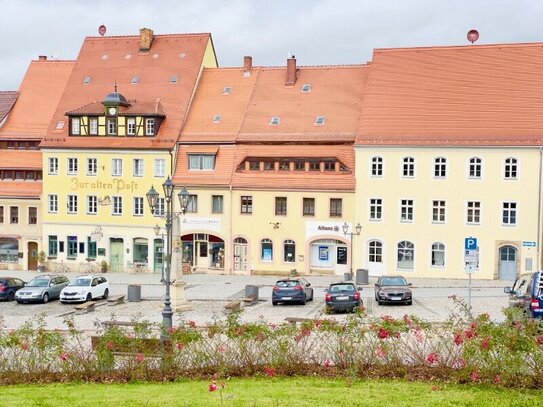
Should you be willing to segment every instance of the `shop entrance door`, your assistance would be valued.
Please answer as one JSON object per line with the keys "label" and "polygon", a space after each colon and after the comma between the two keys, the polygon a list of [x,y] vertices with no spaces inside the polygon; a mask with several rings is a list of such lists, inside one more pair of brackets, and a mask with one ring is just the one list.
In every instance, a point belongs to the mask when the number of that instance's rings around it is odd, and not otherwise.
{"label": "shop entrance door", "polygon": [[197,234],[195,242],[195,262],[196,267],[201,268],[209,268],[208,249],[208,242],[206,234]]}
{"label": "shop entrance door", "polygon": [[343,244],[338,244],[336,247],[336,274],[341,275],[349,271],[348,266],[348,255],[347,246]]}
{"label": "shop entrance door", "polygon": [[123,250],[124,246],[124,242],[122,238],[110,238],[110,268],[112,272],[123,272],[124,259]]}
{"label": "shop entrance door", "polygon": [[37,243],[35,242],[29,242],[28,245],[27,258],[28,256],[28,270],[37,270],[37,259],[38,255],[37,250]]}
{"label": "shop entrance door", "polygon": [[234,242],[234,271],[247,271],[247,252],[248,252],[246,239],[242,238],[236,238]]}

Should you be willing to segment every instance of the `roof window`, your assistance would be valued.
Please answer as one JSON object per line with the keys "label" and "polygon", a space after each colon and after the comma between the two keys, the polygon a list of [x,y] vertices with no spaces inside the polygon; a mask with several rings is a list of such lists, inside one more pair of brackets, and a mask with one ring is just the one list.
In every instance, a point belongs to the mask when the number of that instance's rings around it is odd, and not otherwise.
{"label": "roof window", "polygon": [[108,54],[103,54],[101,58],[104,60],[106,60],[108,58]]}
{"label": "roof window", "polygon": [[273,116],[270,120],[269,124],[272,125],[278,125],[280,124],[280,120],[279,116]]}
{"label": "roof window", "polygon": [[125,56],[125,60],[126,59],[128,60],[132,58],[132,55],[130,54],[126,54]]}
{"label": "roof window", "polygon": [[225,86],[223,89],[223,93],[221,94],[226,95],[230,95],[231,93],[231,87],[229,86]]}
{"label": "roof window", "polygon": [[140,77],[138,76],[133,76],[131,80],[131,84],[138,84],[140,80]]}
{"label": "roof window", "polygon": [[84,76],[83,83],[84,84],[88,84],[90,83],[92,78],[90,77],[92,76],[86,76],[85,78]]}
{"label": "roof window", "polygon": [[178,76],[176,75],[174,75],[170,77],[170,81],[168,81],[172,84],[174,84],[178,82]]}
{"label": "roof window", "polygon": [[325,124],[325,117],[323,116],[317,116],[315,119],[314,124],[317,126],[321,126]]}
{"label": "roof window", "polygon": [[215,114],[217,115],[214,115],[213,119],[213,123],[218,123],[222,120],[222,116],[219,114]]}
{"label": "roof window", "polygon": [[159,58],[159,54],[158,53],[154,53],[156,54],[153,54],[153,59],[158,59]]}
{"label": "roof window", "polygon": [[180,58],[183,58],[187,55],[183,52],[181,52],[179,55]]}
{"label": "roof window", "polygon": [[301,92],[304,93],[309,93],[311,90],[311,84],[303,84],[301,88]]}
{"label": "roof window", "polygon": [[55,128],[57,129],[55,130],[60,130],[64,128],[65,122],[66,121],[58,121]]}

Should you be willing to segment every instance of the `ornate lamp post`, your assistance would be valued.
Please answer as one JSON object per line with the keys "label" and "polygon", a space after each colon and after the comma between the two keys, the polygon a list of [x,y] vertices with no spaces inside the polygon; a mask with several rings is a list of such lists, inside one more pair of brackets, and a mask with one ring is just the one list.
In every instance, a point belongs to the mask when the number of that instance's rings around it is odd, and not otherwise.
{"label": "ornate lamp post", "polygon": [[[173,319],[172,321],[173,311],[171,305],[170,289],[171,281],[171,274],[172,240],[173,242],[172,230],[173,220],[181,214],[185,215],[189,196],[187,189],[184,186],[178,195],[181,208],[180,212],[173,212],[173,197],[174,185],[169,176],[166,181],[162,184],[165,200],[165,212],[158,215],[165,220],[165,225],[167,241],[166,248],[165,266],[162,281],[165,287],[164,307],[162,313],[165,332],[168,332],[173,326]],[[159,194],[152,186],[146,195],[151,212],[154,213],[158,206]],[[155,228],[155,234],[157,229]]]}
{"label": "ornate lamp post", "polygon": [[362,227],[359,222],[355,227],[355,231],[353,232],[349,232],[349,225],[345,222],[343,226],[342,227],[343,232],[345,236],[349,235],[350,237],[350,253],[351,259],[350,264],[350,268],[351,280],[353,277],[353,236],[359,236],[361,232]]}

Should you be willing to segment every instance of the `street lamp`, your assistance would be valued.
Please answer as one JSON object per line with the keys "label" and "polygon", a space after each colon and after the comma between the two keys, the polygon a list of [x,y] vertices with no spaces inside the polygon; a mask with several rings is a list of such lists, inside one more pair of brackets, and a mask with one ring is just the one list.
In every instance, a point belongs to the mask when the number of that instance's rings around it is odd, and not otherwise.
{"label": "street lamp", "polygon": [[355,231],[353,232],[349,232],[349,225],[345,222],[343,226],[342,225],[343,232],[345,236],[349,235],[350,237],[350,255],[351,257],[350,268],[351,280],[353,277],[353,236],[359,236],[361,232],[362,227],[359,222],[355,227]]}
{"label": "street lamp", "polygon": [[[174,315],[171,306],[170,287],[171,283],[171,267],[172,245],[173,238],[172,233],[172,228],[173,220],[181,214],[185,214],[189,197],[189,193],[184,186],[178,195],[181,211],[179,212],[173,212],[173,198],[174,185],[169,176],[162,185],[165,199],[165,212],[158,215],[165,220],[165,226],[167,239],[164,275],[162,281],[165,286],[164,308],[162,312],[164,329],[167,334],[173,326],[172,316]],[[158,209],[159,194],[152,186],[146,195],[152,214]],[[157,227],[160,232],[160,228],[157,224],[154,229],[156,234]]]}

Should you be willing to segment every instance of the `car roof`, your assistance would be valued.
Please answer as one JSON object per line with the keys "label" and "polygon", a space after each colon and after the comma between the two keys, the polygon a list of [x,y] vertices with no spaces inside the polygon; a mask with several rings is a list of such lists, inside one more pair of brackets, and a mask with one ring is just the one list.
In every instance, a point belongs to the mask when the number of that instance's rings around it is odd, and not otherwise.
{"label": "car roof", "polygon": [[100,274],[86,274],[82,275],[76,276],[76,278],[89,278],[104,277]]}

